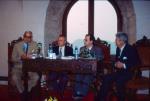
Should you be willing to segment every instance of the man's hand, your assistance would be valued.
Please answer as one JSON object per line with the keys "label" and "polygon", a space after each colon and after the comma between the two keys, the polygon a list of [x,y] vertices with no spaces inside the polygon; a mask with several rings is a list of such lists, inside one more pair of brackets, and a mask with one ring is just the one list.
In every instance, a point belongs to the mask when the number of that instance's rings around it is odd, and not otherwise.
{"label": "man's hand", "polygon": [[119,61],[115,63],[115,67],[119,69],[125,68],[124,67],[124,63],[123,63]]}
{"label": "man's hand", "polygon": [[26,54],[22,54],[24,55],[21,55],[21,59],[29,59],[29,58]]}

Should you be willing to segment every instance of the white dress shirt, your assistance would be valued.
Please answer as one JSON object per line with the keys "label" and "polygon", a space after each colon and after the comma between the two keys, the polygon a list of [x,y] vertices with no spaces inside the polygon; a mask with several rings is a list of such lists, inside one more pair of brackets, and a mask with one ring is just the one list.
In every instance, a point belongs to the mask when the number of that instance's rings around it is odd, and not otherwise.
{"label": "white dress shirt", "polygon": [[93,45],[87,48],[88,49],[91,51],[91,50],[93,46]]}

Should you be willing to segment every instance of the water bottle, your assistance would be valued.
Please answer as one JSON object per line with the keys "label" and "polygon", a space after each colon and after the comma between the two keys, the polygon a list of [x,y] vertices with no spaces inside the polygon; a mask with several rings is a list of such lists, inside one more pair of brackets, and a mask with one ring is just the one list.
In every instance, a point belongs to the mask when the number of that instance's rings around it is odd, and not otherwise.
{"label": "water bottle", "polygon": [[53,53],[53,49],[51,44],[49,44],[49,47],[50,53]]}
{"label": "water bottle", "polygon": [[37,56],[39,58],[43,57],[42,50],[42,43],[38,43]]}
{"label": "water bottle", "polygon": [[48,54],[48,58],[52,59],[53,57],[53,51],[52,46],[53,45],[49,44]]}
{"label": "water bottle", "polygon": [[76,45],[75,50],[75,59],[78,59],[78,47]]}

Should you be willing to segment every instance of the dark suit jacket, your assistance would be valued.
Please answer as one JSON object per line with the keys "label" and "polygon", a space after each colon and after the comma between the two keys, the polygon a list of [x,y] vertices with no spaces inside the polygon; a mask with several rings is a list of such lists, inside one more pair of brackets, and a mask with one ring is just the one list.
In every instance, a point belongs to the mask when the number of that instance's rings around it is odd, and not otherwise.
{"label": "dark suit jacket", "polygon": [[[91,56],[93,54],[95,54],[96,58],[96,59],[101,60],[104,58],[103,54],[102,49],[96,46],[93,46],[91,50],[90,51]],[[80,52],[81,52],[87,47],[84,46],[80,48]]]}
{"label": "dark suit jacket", "polygon": [[131,46],[132,45],[126,44],[121,54],[121,57],[120,54],[120,50],[117,46],[116,53],[116,61],[119,61],[125,63],[126,67],[126,70],[130,69],[135,66],[140,62],[139,59],[136,49]]}
{"label": "dark suit jacket", "polygon": [[[64,56],[73,56],[73,51],[72,47],[66,46],[65,45],[65,49],[64,52],[65,50]],[[55,46],[57,47],[53,47],[53,52],[57,54],[55,55],[59,55],[59,46]]]}

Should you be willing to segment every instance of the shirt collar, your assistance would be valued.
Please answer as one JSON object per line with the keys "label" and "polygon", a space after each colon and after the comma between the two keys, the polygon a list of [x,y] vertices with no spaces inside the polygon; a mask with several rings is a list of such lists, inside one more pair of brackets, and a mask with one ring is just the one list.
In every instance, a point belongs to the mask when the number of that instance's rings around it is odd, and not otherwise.
{"label": "shirt collar", "polygon": [[60,48],[64,48],[66,46],[60,46],[62,47],[58,47]]}
{"label": "shirt collar", "polygon": [[90,50],[93,48],[93,44],[92,46],[88,47],[89,51]]}
{"label": "shirt collar", "polygon": [[121,53],[126,45],[125,43],[120,49],[121,51]]}

